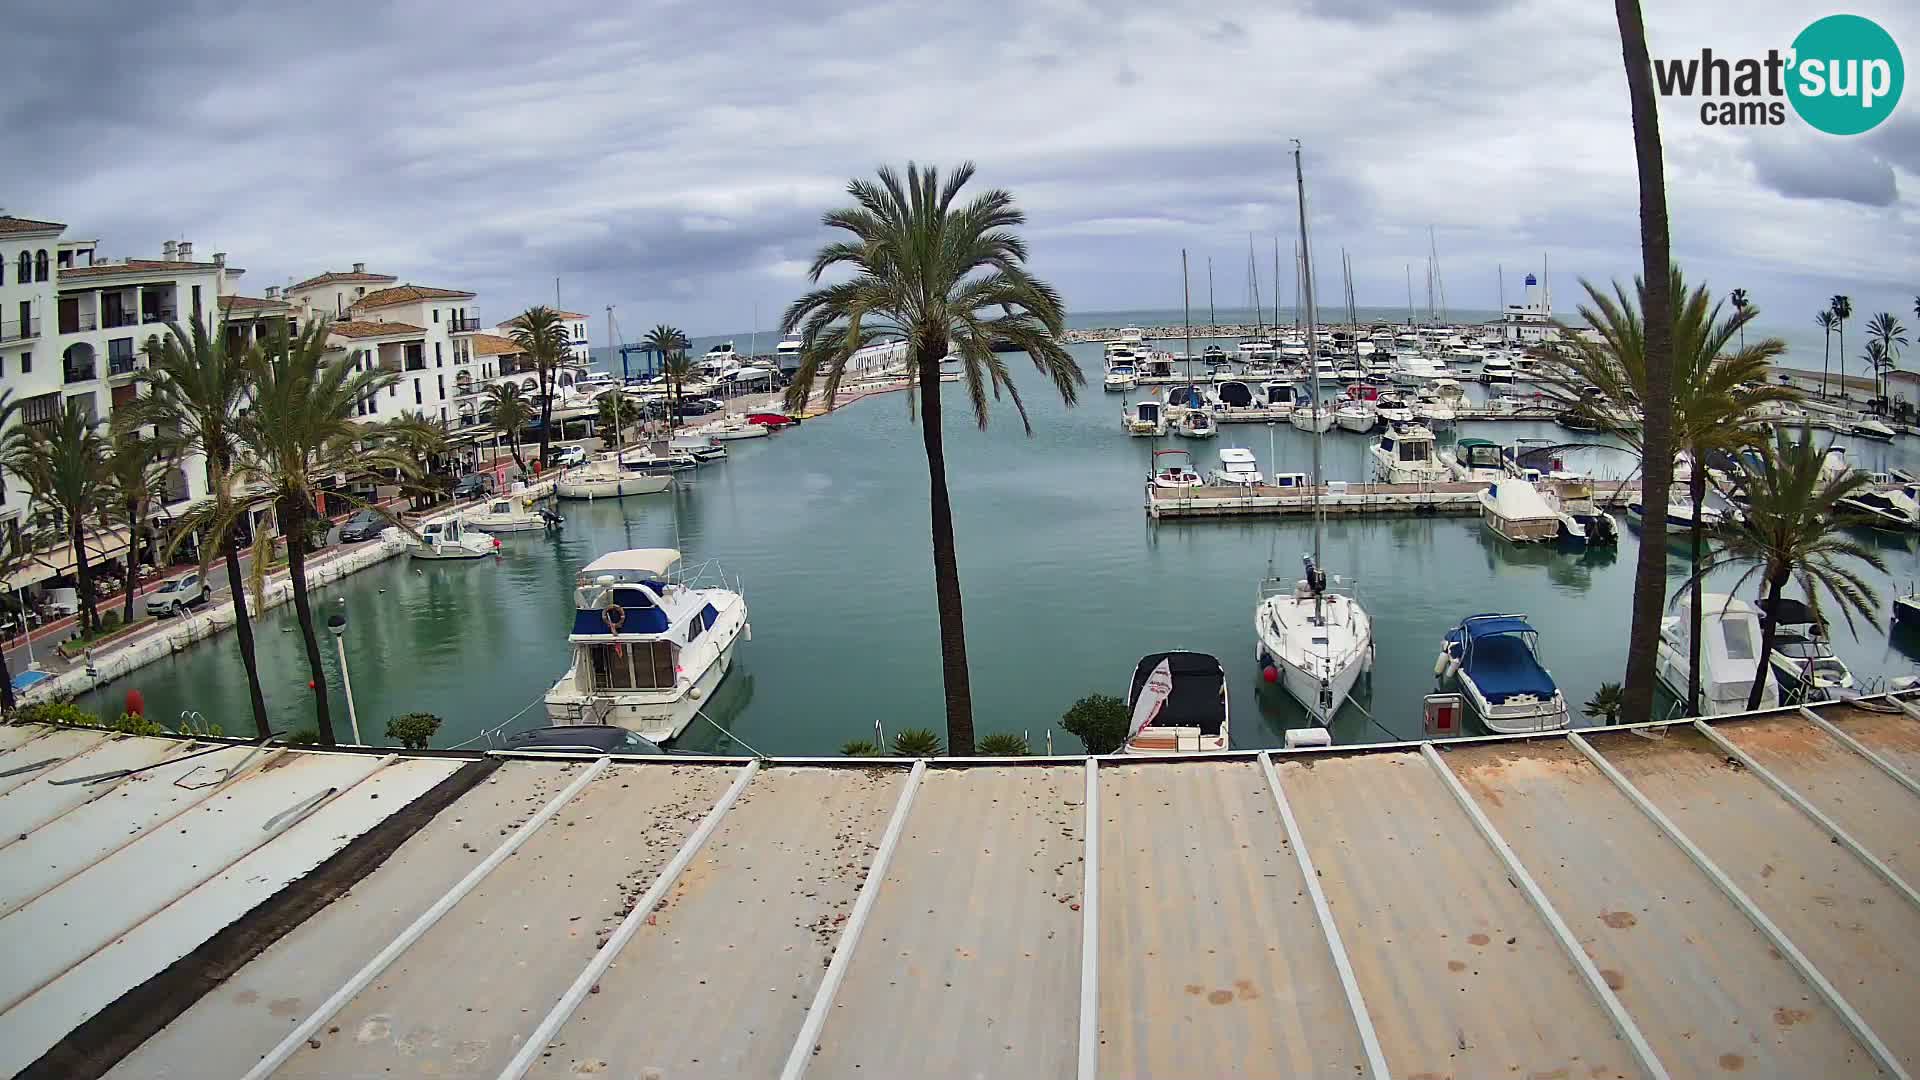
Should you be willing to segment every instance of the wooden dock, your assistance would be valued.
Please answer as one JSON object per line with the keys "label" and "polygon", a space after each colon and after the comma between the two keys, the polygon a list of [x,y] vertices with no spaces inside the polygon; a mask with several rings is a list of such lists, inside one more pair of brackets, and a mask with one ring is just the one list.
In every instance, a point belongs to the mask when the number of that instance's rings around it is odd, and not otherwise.
{"label": "wooden dock", "polygon": [[[1488,486],[1484,483],[1462,481],[1425,484],[1351,483],[1334,482],[1317,487],[1319,502],[1329,515],[1470,516],[1480,513],[1479,495]],[[1313,512],[1316,489],[1307,487],[1240,486],[1205,486],[1181,489],[1161,488],[1146,484],[1145,510],[1150,518],[1203,518],[1288,516]],[[1603,504],[1624,500],[1639,490],[1637,482],[1593,480],[1594,499]]]}

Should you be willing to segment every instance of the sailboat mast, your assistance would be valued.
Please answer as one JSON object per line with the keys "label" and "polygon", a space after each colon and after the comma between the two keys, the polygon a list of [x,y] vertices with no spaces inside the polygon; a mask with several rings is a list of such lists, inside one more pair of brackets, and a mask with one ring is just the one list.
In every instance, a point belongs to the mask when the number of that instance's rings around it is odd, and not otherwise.
{"label": "sailboat mast", "polygon": [[[613,409],[615,424],[616,446],[616,461],[620,460],[620,453],[624,448],[624,442],[622,421],[626,410],[626,400],[624,396],[624,389],[616,389]],[[613,305],[606,305],[609,358],[616,354],[618,346],[615,339]]]}
{"label": "sailboat mast", "polygon": [[1297,332],[1300,327],[1300,317],[1302,308],[1301,291],[1300,258],[1300,245],[1296,242],[1295,258],[1294,262],[1296,285],[1296,291],[1293,315],[1293,327]]}
{"label": "sailboat mast", "polygon": [[[1317,324],[1307,228],[1301,146],[1298,140],[1294,140],[1301,257],[1301,277],[1305,298],[1309,358],[1317,361]],[[1322,483],[1321,434],[1317,419],[1314,424],[1312,497],[1314,518],[1313,551],[1315,567],[1319,568],[1322,545],[1323,511],[1319,496]],[[1311,383],[1314,410],[1320,408],[1321,390],[1318,365],[1316,361],[1312,366]],[[1321,599],[1319,591],[1315,590],[1316,619],[1321,617]]]}
{"label": "sailboat mast", "polygon": [[1274,237],[1274,272],[1272,280],[1273,286],[1272,290],[1274,301],[1272,324],[1276,337],[1278,332],[1278,301],[1279,297],[1278,284],[1280,273],[1280,262],[1277,233]]}
{"label": "sailboat mast", "polygon": [[1264,309],[1257,280],[1257,265],[1254,252],[1253,237],[1250,232],[1249,237],[1248,264],[1249,285],[1254,313],[1256,317],[1255,330],[1255,338],[1260,337],[1263,332]]}
{"label": "sailboat mast", "polygon": [[1504,300],[1504,272],[1503,265],[1497,263],[1497,271],[1499,287],[1498,297],[1500,306],[1500,311],[1504,314],[1505,307]]}
{"label": "sailboat mast", "polygon": [[1410,328],[1415,322],[1415,314],[1411,276],[1410,263],[1405,264],[1407,291],[1408,315],[1408,324]]}
{"label": "sailboat mast", "polygon": [[1213,273],[1212,260],[1210,255],[1207,260],[1208,270],[1208,288],[1210,337],[1217,338],[1217,319],[1214,302]]}
{"label": "sailboat mast", "polygon": [[1185,312],[1185,350],[1187,371],[1189,376],[1189,390],[1193,385],[1193,378],[1191,340],[1191,294],[1188,273],[1188,262],[1187,251],[1183,247],[1182,252],[1183,300]]}

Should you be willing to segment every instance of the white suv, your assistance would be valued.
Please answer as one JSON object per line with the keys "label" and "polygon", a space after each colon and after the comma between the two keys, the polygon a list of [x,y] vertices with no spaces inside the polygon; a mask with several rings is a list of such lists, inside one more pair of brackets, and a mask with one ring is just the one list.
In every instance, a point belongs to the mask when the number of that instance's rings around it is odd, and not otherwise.
{"label": "white suv", "polygon": [[149,615],[162,616],[177,615],[194,606],[204,603],[210,598],[211,590],[198,572],[192,572],[167,582],[147,596],[144,608]]}

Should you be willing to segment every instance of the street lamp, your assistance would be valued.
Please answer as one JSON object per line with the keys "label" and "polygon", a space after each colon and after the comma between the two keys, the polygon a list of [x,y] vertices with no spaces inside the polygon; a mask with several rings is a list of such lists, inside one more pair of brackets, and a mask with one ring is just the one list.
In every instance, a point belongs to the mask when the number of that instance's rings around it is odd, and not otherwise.
{"label": "street lamp", "polygon": [[346,616],[342,613],[336,613],[328,617],[327,627],[336,640],[353,740],[354,745],[364,745],[361,738],[348,668],[344,639],[347,622]]}

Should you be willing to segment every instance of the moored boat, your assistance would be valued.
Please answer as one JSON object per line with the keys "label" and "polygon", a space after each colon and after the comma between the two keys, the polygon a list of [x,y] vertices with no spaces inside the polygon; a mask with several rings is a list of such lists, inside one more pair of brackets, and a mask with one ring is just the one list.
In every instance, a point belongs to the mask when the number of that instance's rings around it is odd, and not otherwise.
{"label": "moored boat", "polygon": [[1197,487],[1203,483],[1202,477],[1192,466],[1192,456],[1188,451],[1179,449],[1167,449],[1154,451],[1153,460],[1154,471],[1150,474],[1150,482],[1155,488],[1174,489]]}
{"label": "moored boat", "polygon": [[1141,400],[1123,410],[1123,429],[1129,436],[1144,437],[1158,437],[1167,434],[1167,421],[1163,404],[1156,400]]}
{"label": "moored boat", "polygon": [[[1761,628],[1758,611],[1747,602],[1723,593],[1702,593],[1701,696],[1698,715],[1713,716],[1746,711],[1752,685],[1761,670],[1759,651]],[[1676,614],[1662,619],[1656,666],[1656,675],[1691,716],[1687,695],[1691,634],[1691,592],[1683,589],[1675,603]],[[1780,699],[1775,680],[1769,679],[1758,707],[1765,709],[1777,707]]]}
{"label": "moored boat", "polygon": [[1768,659],[1781,702],[1804,703],[1837,700],[1856,692],[1856,683],[1849,668],[1834,652],[1824,626],[1804,602],[1789,597],[1766,606],[1775,623],[1775,637]]}
{"label": "moored boat", "polygon": [[654,494],[666,491],[672,486],[672,477],[668,472],[644,473],[624,469],[611,459],[600,459],[557,480],[555,491],[558,497],[565,499],[592,499]]}
{"label": "moored boat", "polygon": [[1252,451],[1238,447],[1223,447],[1218,452],[1219,466],[1211,472],[1211,482],[1217,485],[1252,487],[1260,485],[1263,479]]}
{"label": "moored boat", "polygon": [[1443,482],[1451,479],[1451,473],[1435,454],[1435,437],[1432,431],[1419,423],[1398,423],[1390,425],[1369,448],[1374,478],[1389,483],[1417,483]]}
{"label": "moored boat", "polygon": [[1555,539],[1561,533],[1561,521],[1558,513],[1529,481],[1513,477],[1506,477],[1492,483],[1479,497],[1483,524],[1497,535],[1517,544]]}
{"label": "moored boat", "polygon": [[418,538],[410,540],[408,551],[411,558],[426,560],[464,560],[479,559],[495,554],[500,546],[498,540],[485,532],[466,527],[461,517],[457,516],[444,521],[426,525],[420,530]]}
{"label": "moored boat", "polygon": [[1205,653],[1178,651],[1145,655],[1136,665],[1126,700],[1130,713],[1129,735],[1122,748],[1124,754],[1146,755],[1225,750],[1230,746],[1229,700],[1224,669],[1217,658]]}
{"label": "moored boat", "polygon": [[1565,698],[1538,656],[1538,634],[1523,614],[1490,614],[1471,615],[1447,633],[1434,670],[1442,685],[1455,681],[1480,724],[1492,733],[1508,734],[1565,728],[1570,719]]}
{"label": "moored boat", "polygon": [[492,534],[537,531],[558,527],[560,518],[548,510],[538,507],[531,497],[516,498],[503,496],[491,499],[483,510],[469,512],[463,515],[465,525]]}

